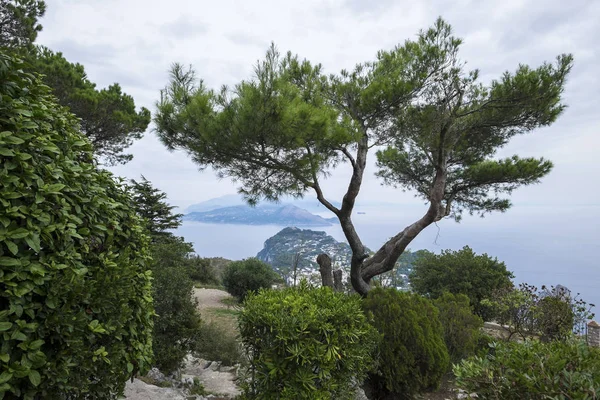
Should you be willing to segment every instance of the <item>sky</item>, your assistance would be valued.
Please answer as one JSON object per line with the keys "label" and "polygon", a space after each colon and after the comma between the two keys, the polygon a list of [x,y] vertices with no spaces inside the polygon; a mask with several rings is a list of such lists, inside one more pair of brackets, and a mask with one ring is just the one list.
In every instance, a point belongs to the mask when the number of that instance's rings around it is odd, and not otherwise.
{"label": "sky", "polygon": [[[600,169],[598,161],[600,146],[598,101],[600,97],[600,1],[594,0],[451,0],[315,0],[293,1],[282,0],[210,1],[174,0],[46,0],[48,8],[38,42],[64,54],[69,61],[83,64],[90,79],[102,88],[116,82],[142,106],[154,111],[160,90],[167,84],[169,67],[175,62],[193,66],[208,87],[217,89],[252,77],[253,67],[263,56],[272,41],[283,52],[290,50],[315,63],[321,63],[326,74],[353,68],[355,64],[374,60],[378,49],[389,50],[432,25],[439,15],[453,26],[455,35],[464,39],[460,55],[470,69],[479,69],[481,79],[485,84],[524,63],[534,67],[563,53],[573,53],[575,62],[564,93],[565,112],[554,125],[514,139],[497,154],[502,157],[513,155],[544,157],[556,164],[553,170],[540,184],[518,189],[511,197],[514,206],[507,213],[486,218],[468,217],[459,225],[444,220],[425,233],[418,245],[456,247],[471,243],[478,252],[488,251],[534,278],[543,274],[547,265],[579,278],[579,285],[593,297],[600,286],[600,269],[596,261],[600,230]],[[191,204],[236,192],[236,186],[228,179],[219,180],[211,169],[200,172],[184,152],[168,152],[149,128],[144,138],[129,148],[135,159],[126,165],[110,168],[116,175],[138,179],[142,174],[160,189],[166,192],[171,203],[184,209]],[[412,194],[384,186],[374,175],[375,167],[371,156],[357,206],[384,202],[393,205],[401,217],[387,221],[398,225],[398,231],[425,211],[423,203]],[[322,185],[328,198],[340,201],[348,181],[349,171],[342,166]]]}
{"label": "sky", "polygon": [[[455,34],[465,40],[460,55],[469,68],[479,68],[483,83],[498,77],[506,70],[514,70],[521,63],[536,66],[563,53],[573,53],[576,61],[563,97],[568,109],[554,125],[514,139],[499,155],[543,156],[555,162],[555,169],[540,185],[519,189],[512,198],[515,205],[600,206],[599,166],[595,159],[600,143],[600,114],[596,109],[600,91],[600,54],[597,39],[600,35],[600,2],[592,0],[467,1],[315,0],[299,1],[265,0],[246,1],[128,0],[47,0],[48,10],[41,22],[44,28],[37,41],[64,54],[67,59],[84,65],[90,79],[101,88],[116,82],[141,105],[153,111],[161,89],[167,84],[170,65],[175,62],[192,65],[209,87],[217,88],[251,78],[254,66],[273,41],[281,51],[289,50],[316,63],[321,63],[328,74],[351,68],[357,63],[373,60],[378,49],[389,49],[429,27],[440,15],[453,26]],[[180,207],[237,191],[229,179],[219,180],[211,170],[200,172],[184,152],[168,152],[149,127],[145,137],[130,148],[134,161],[110,170],[121,176],[136,178],[142,174],[167,194],[171,203]],[[374,176],[375,166],[371,162],[358,203],[384,199],[393,203],[415,203],[412,194],[385,187]],[[347,169],[339,169],[325,185],[327,196],[340,200],[349,177]]]}

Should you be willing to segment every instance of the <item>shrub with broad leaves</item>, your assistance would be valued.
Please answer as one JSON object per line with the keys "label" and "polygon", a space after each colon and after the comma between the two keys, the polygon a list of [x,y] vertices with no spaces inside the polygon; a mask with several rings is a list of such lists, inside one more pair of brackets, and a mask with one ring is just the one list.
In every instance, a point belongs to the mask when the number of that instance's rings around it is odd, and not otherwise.
{"label": "shrub with broad leaves", "polygon": [[148,241],[140,220],[130,205],[131,199],[124,187],[115,181],[110,173],[97,168],[90,143],[78,130],[78,120],[65,109],[59,106],[37,76],[24,72],[23,62],[0,51],[0,339],[0,399],[114,399],[123,391],[126,380],[150,367],[152,322],[151,274],[147,267]]}

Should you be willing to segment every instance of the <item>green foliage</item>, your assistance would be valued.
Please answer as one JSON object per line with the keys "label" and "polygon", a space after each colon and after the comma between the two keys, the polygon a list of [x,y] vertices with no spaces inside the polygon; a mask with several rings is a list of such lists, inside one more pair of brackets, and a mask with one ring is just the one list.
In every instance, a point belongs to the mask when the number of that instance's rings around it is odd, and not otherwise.
{"label": "green foliage", "polygon": [[123,187],[115,182],[110,173],[96,168],[90,143],[77,130],[77,120],[56,102],[37,76],[24,72],[22,61],[0,53],[0,336],[0,397],[27,399],[39,398],[64,399],[80,398],[95,399],[114,399],[123,390],[126,380],[150,367],[152,322],[151,273],[147,270],[148,242],[140,220],[130,206],[131,199]]}
{"label": "green foliage", "polygon": [[463,361],[454,367],[457,386],[469,393],[477,393],[478,398],[504,400],[580,399],[596,399],[600,394],[600,349],[588,347],[584,342],[574,339],[566,341],[557,341],[549,343],[543,343],[536,341],[514,342],[504,342],[493,345],[491,354],[484,357],[476,357]]}
{"label": "green foliage", "polygon": [[131,179],[130,183],[133,194],[134,206],[138,214],[143,218],[146,223],[146,227],[150,234],[154,242],[174,237],[168,230],[175,229],[181,225],[181,220],[182,214],[173,214],[172,210],[177,207],[166,204],[166,194],[153,186],[143,175],[140,182]]}
{"label": "green foliage", "polygon": [[438,317],[438,311],[429,300],[415,294],[391,289],[375,288],[370,291],[368,296],[364,301],[364,308],[372,323],[383,336],[379,349],[378,369],[369,377],[369,385],[376,395],[384,398],[391,395],[400,398],[410,398],[415,394],[428,389],[436,389],[449,365],[449,356],[444,340],[444,331]]}
{"label": "green foliage", "polygon": [[492,311],[497,321],[505,327],[509,334],[509,340],[515,335],[519,335],[522,339],[532,336],[539,336],[543,341],[563,340],[569,337],[574,332],[578,334],[583,333],[586,323],[595,316],[591,311],[593,305],[589,305],[584,300],[571,296],[570,292],[562,287],[547,289],[544,285],[541,292],[534,286],[523,283],[517,288],[497,291],[490,300],[485,301],[486,306]]}
{"label": "green foliage", "polygon": [[439,255],[425,251],[414,263],[414,267],[410,279],[414,291],[434,299],[439,297],[445,292],[456,294],[463,294],[468,296],[475,313],[486,320],[492,317],[487,306],[481,304],[482,300],[490,297],[493,292],[502,289],[512,287],[513,274],[507,270],[505,264],[485,254],[477,256],[467,245],[459,251],[445,250]]}
{"label": "green foliage", "polygon": [[195,283],[199,283],[207,285],[219,285],[221,281],[217,267],[213,265],[210,258],[203,258],[196,256],[194,256],[188,259],[188,272],[190,277]]}
{"label": "green foliage", "polygon": [[42,30],[42,26],[38,23],[38,19],[44,15],[46,8],[45,0],[2,0],[0,3],[0,48],[8,48],[12,50],[28,49],[36,39],[38,32]]}
{"label": "green foliage", "polygon": [[82,131],[88,138],[93,146],[95,154],[110,164],[126,163],[132,159],[132,155],[122,153],[135,140],[141,138],[151,119],[149,110],[143,107],[137,112],[133,98],[122,92],[121,87],[116,83],[105,89],[99,90],[87,77],[83,65],[70,63],[60,52],[56,53],[45,47],[38,47],[28,55],[28,61],[32,70],[44,75],[43,80],[45,84],[51,87],[60,104],[66,107],[80,119],[80,126]]}
{"label": "green foliage", "polygon": [[474,354],[478,344],[480,334],[480,330],[483,326],[483,320],[472,313],[468,297],[461,294],[456,295],[446,292],[443,295],[433,301],[433,303],[439,311],[439,319],[443,328],[444,340],[449,353],[451,362],[456,362]]}
{"label": "green foliage", "polygon": [[361,309],[359,296],[333,292],[330,287],[310,288],[304,280],[298,287],[274,291],[264,290],[248,296],[239,317],[240,332],[250,363],[250,380],[244,387],[246,399],[308,399],[312,400],[351,399],[357,382],[361,382],[368,369],[373,365],[371,356],[377,337],[375,330],[371,327]]}
{"label": "green foliage", "polygon": [[207,360],[221,361],[223,365],[233,365],[242,361],[242,356],[240,350],[240,346],[236,338],[236,333],[227,330],[213,323],[203,323],[200,328],[194,346],[194,354]]}
{"label": "green foliage", "polygon": [[156,366],[164,372],[168,373],[179,367],[186,355],[194,349],[199,334],[201,321],[196,301],[193,297],[193,282],[189,276],[189,254],[193,251],[190,245],[178,237],[152,244],[152,271],[154,276],[153,293],[156,314],[153,336],[153,346]]}
{"label": "green foliage", "polygon": [[250,258],[245,260],[231,262],[225,269],[222,278],[222,282],[228,293],[237,298],[243,300],[249,292],[258,290],[262,288],[271,288],[278,276],[269,265],[255,258]]}

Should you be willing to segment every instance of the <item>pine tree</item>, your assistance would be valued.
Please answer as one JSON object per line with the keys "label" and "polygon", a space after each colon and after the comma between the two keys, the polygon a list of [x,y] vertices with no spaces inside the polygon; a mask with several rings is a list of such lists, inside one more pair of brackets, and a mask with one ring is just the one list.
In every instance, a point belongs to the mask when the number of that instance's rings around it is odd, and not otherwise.
{"label": "pine tree", "polygon": [[181,224],[181,220],[182,214],[174,214],[173,210],[177,207],[169,205],[166,201],[167,194],[152,186],[151,182],[142,176],[141,181],[131,180],[130,182],[133,193],[134,206],[137,213],[143,218],[146,223],[146,227],[152,238],[153,242],[157,242],[174,237],[170,230],[178,228]]}
{"label": "pine tree", "polygon": [[[552,163],[543,159],[512,157],[505,159],[495,159],[496,152],[514,137],[553,123],[564,109],[561,97],[573,60],[571,55],[560,55],[554,64],[545,63],[537,68],[520,65],[514,73],[507,72],[487,85],[480,83],[478,70],[467,71],[458,53],[462,41],[452,35],[451,27],[439,18],[433,27],[389,51],[379,51],[376,61],[360,64],[351,72],[344,70],[338,75],[325,75],[320,67],[289,53],[283,56],[272,45],[265,60],[256,66],[254,79],[240,82],[231,92],[225,87],[220,91],[209,90],[202,82],[197,83],[194,71],[175,64],[169,85],[162,91],[155,118],[158,135],[169,149],[185,149],[201,167],[211,166],[222,177],[230,177],[240,184],[240,190],[252,204],[262,199],[275,200],[284,195],[301,196],[312,190],[319,201],[337,217],[352,251],[351,279],[354,289],[365,296],[372,278],[393,269],[396,262],[414,238],[428,226],[447,217],[459,219],[463,212],[483,214],[508,210],[511,202],[500,194],[509,194],[518,187],[536,183],[552,169]],[[376,150],[379,175],[386,184],[414,191],[428,203],[427,210],[370,255],[356,230],[351,218],[362,183],[369,153]],[[340,208],[327,198],[321,185],[332,169],[343,162],[349,167],[349,181]]]}

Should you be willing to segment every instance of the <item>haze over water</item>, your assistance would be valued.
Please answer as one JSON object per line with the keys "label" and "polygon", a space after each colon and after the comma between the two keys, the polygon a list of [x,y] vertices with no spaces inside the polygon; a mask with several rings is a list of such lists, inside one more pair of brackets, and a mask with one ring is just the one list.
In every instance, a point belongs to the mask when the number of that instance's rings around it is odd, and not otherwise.
{"label": "haze over water", "polygon": [[[540,287],[560,284],[569,288],[574,294],[581,293],[581,297],[589,303],[600,305],[600,267],[597,262],[598,244],[595,239],[599,228],[592,222],[600,219],[600,206],[539,207],[533,206],[515,206],[509,212],[513,218],[507,219],[501,214],[494,214],[481,218],[467,216],[458,224],[451,220],[445,220],[426,229],[409,246],[411,250],[426,249],[438,253],[444,249],[457,250],[468,244],[477,254],[485,253],[506,263],[507,268],[515,274],[515,283],[526,282]],[[255,256],[262,248],[265,240],[279,232],[284,227],[272,225],[256,226],[184,222],[177,232],[194,245],[195,250],[200,256],[239,259]],[[413,206],[357,208],[367,214],[355,214],[352,218],[365,245],[374,250],[378,249],[388,238],[396,234],[419,214],[422,207]],[[326,232],[337,240],[346,241],[338,224],[327,227],[300,228]],[[527,216],[520,223],[519,215]]]}

